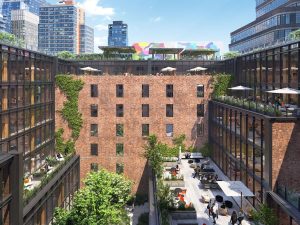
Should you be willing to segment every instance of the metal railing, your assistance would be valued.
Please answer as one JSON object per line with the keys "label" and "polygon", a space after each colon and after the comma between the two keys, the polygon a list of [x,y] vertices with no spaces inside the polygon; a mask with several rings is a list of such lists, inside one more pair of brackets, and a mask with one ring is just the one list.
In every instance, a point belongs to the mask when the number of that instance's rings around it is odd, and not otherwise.
{"label": "metal railing", "polygon": [[287,186],[276,183],[276,193],[293,206],[299,211],[300,211],[300,192],[297,192],[290,189]]}

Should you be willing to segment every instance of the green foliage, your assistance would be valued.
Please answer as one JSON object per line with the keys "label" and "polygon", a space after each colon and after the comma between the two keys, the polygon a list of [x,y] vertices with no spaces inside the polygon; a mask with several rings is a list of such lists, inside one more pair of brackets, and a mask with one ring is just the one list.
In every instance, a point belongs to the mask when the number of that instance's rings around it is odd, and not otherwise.
{"label": "green foliage", "polygon": [[[64,104],[62,111],[61,109],[61,114],[64,119],[68,122],[68,126],[72,129],[72,138],[76,140],[79,136],[80,131],[83,123],[82,116],[78,109],[78,98],[80,90],[82,90],[84,83],[82,80],[76,80],[71,77],[72,76],[64,75],[57,75],[56,78],[56,84],[62,92],[66,95],[67,99],[67,100]],[[70,142],[68,147],[72,147],[72,143]]]}
{"label": "green foliage", "polygon": [[122,176],[114,173],[111,173],[105,170],[101,170],[97,172],[89,174],[84,182],[86,186],[77,192],[74,198],[73,206],[69,213],[65,213],[60,210],[58,214],[55,217],[53,225],[68,225],[68,220],[71,224],[78,225],[84,225],[88,224],[93,225],[101,224],[120,225],[129,224],[129,219],[125,207],[126,202],[130,199],[130,195],[132,183]]}
{"label": "green foliage", "polygon": [[0,41],[3,45],[4,44],[17,47],[24,48],[25,46],[25,41],[16,37],[14,34],[12,34],[5,32],[0,32]]}
{"label": "green foliage", "polygon": [[46,159],[45,159],[49,166],[53,167],[54,166],[58,164],[60,162],[58,161],[57,161],[55,157],[49,156],[47,156]]}
{"label": "green foliage", "polygon": [[61,59],[75,59],[76,57],[76,55],[68,51],[60,51],[62,52],[58,52],[57,57]]}
{"label": "green foliage", "polygon": [[73,140],[69,140],[65,142],[64,141],[62,135],[64,131],[62,127],[55,132],[55,145],[56,151],[64,155],[69,155],[71,153],[75,152],[75,142]]}
{"label": "green foliage", "polygon": [[229,59],[238,57],[239,55],[240,57],[240,53],[236,51],[232,51],[224,53],[224,55],[223,55],[225,59]]}
{"label": "green foliage", "polygon": [[212,150],[210,145],[208,144],[210,143],[205,143],[204,145],[200,150],[201,153],[203,157],[211,157]]}
{"label": "green foliage", "polygon": [[136,225],[149,225],[149,213],[144,213],[142,214],[141,214],[138,220],[138,224]]}
{"label": "green foliage", "polygon": [[253,215],[253,217],[255,224],[260,225],[258,224],[271,225],[276,225],[278,224],[278,220],[275,213],[274,213],[273,209],[269,208],[266,204],[262,204],[256,212],[254,210]]}
{"label": "green foliage", "polygon": [[214,88],[213,92],[213,96],[216,97],[227,95],[228,91],[228,87],[229,89],[233,80],[233,76],[228,74],[219,74],[215,76],[214,75],[214,80],[213,84]]}
{"label": "green foliage", "polygon": [[174,209],[175,207],[175,198],[174,194],[170,191],[170,187],[168,185],[164,185],[162,181],[160,180],[158,183],[157,187],[158,187],[157,193],[158,203],[158,207],[161,213],[162,223],[164,225],[165,225],[169,224],[169,220],[168,217],[169,213],[169,209]]}
{"label": "green foliage", "polygon": [[55,210],[54,215],[53,215],[55,219],[54,225],[66,225],[68,224],[69,212],[59,207],[58,206]]}
{"label": "green foliage", "polygon": [[300,40],[300,29],[298,29],[294,31],[289,34],[289,37],[293,40]]}
{"label": "green foliage", "polygon": [[[173,139],[173,143],[178,149],[179,151],[179,147],[181,147],[181,151],[184,152],[186,149],[186,147],[184,143],[186,139],[186,135],[184,134],[182,134],[178,136]],[[178,154],[177,155],[178,157]]]}

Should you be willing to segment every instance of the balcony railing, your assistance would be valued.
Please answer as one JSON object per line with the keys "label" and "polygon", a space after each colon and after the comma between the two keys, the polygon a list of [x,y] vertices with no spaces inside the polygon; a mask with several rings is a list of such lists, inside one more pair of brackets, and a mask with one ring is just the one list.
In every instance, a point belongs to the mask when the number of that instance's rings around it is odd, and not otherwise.
{"label": "balcony railing", "polygon": [[278,194],[289,203],[295,207],[299,212],[300,210],[300,193],[292,190],[290,189],[284,185],[277,183],[276,184],[276,190],[277,194]]}
{"label": "balcony railing", "polygon": [[220,102],[252,111],[265,115],[272,117],[300,117],[300,109],[299,107],[295,108],[281,107],[279,106],[277,107],[271,104],[267,104],[262,102],[255,101],[247,99],[232,97],[234,96],[220,96],[218,97],[214,97],[214,100]]}

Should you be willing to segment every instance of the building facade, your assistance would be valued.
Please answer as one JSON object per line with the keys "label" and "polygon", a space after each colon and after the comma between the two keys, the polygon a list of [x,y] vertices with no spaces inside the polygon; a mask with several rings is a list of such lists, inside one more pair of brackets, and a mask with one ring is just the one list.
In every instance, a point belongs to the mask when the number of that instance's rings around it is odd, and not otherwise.
{"label": "building facade", "polygon": [[4,18],[2,14],[0,14],[0,32],[5,32],[5,23],[6,25]]}
{"label": "building facade", "polygon": [[77,9],[75,5],[59,4],[61,5],[56,5],[44,6],[40,8],[40,20],[38,32],[39,36],[39,50],[48,54],[54,55],[61,51],[68,51],[72,53],[77,53],[77,35],[78,31],[77,24]]}
{"label": "building facade", "polygon": [[94,53],[94,29],[88,26],[83,24],[84,25],[80,25],[80,47],[79,53],[81,54],[86,53]]}
{"label": "building facade", "polygon": [[124,21],[113,21],[113,24],[109,24],[108,27],[108,46],[128,46],[128,25],[124,23],[122,22]]}
{"label": "building facade", "polygon": [[38,47],[38,31],[39,17],[36,15],[26,10],[13,10],[11,13],[12,33],[18,38],[25,41],[26,47],[26,49],[37,51]]}
{"label": "building facade", "polygon": [[49,177],[44,179],[47,157],[54,156],[55,152],[54,139],[55,126],[54,79],[56,64],[55,58],[25,50],[18,49],[7,46],[1,45],[0,56],[1,54],[1,85],[0,118],[1,122],[0,133],[0,144],[1,158],[0,162],[1,174],[1,179],[3,186],[0,191],[1,197],[1,224],[11,225],[22,224],[30,225],[35,224],[49,224],[52,220],[54,209],[58,206],[69,207],[73,195],[79,186],[79,156],[71,156],[62,163],[55,169],[49,172]]}
{"label": "building facade", "polygon": [[[83,127],[76,145],[77,152],[81,158],[81,178],[85,177],[87,173],[96,168],[105,168],[113,172],[123,173],[134,182],[133,192],[146,194],[148,190],[148,168],[143,154],[148,134],[156,134],[160,141],[172,145],[172,139],[181,134],[186,134],[186,146],[200,147],[207,142],[207,130],[208,124],[207,103],[211,91],[210,87],[211,75],[181,76],[120,76],[91,76],[77,77],[85,82],[84,87],[79,96],[79,109],[83,117]],[[56,90],[56,105],[58,110],[62,106],[64,99],[59,90]],[[64,121],[56,116],[56,127],[64,126]]]}
{"label": "building facade", "polygon": [[300,28],[300,5],[299,1],[295,0],[256,0],[256,19],[252,22],[236,30],[231,33],[231,43],[228,48],[232,51],[247,52],[259,48],[263,48],[284,42],[288,39],[289,33]]}

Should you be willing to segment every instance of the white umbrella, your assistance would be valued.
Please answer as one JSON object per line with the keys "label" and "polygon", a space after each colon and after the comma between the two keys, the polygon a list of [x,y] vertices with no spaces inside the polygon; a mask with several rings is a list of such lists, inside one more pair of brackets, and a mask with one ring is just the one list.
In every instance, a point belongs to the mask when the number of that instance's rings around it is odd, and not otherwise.
{"label": "white umbrella", "polygon": [[194,68],[187,71],[193,72],[202,71],[208,70],[206,69],[208,68],[201,67],[196,67]]}
{"label": "white umbrella", "polygon": [[290,88],[281,88],[283,89],[279,89],[268,91],[267,91],[268,93],[277,94],[294,94],[298,95],[300,94],[300,90],[298,90]]}
{"label": "white umbrella", "polygon": [[85,68],[80,68],[81,70],[86,71],[95,72],[100,70],[90,67],[83,67]]}
{"label": "white umbrella", "polygon": [[243,91],[249,90],[253,90],[253,89],[248,87],[242,86],[237,86],[235,87],[229,88],[227,89],[234,90],[245,90]]}
{"label": "white umbrella", "polygon": [[165,72],[169,72],[176,71],[176,68],[171,67],[168,67],[164,68],[160,71]]}

